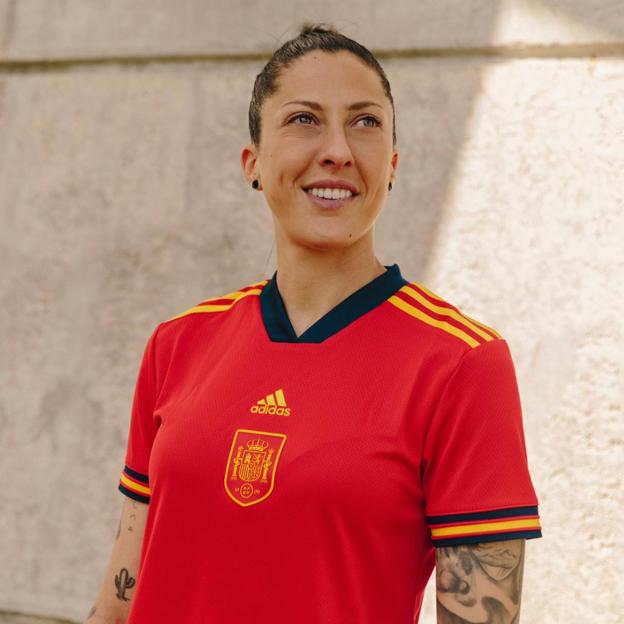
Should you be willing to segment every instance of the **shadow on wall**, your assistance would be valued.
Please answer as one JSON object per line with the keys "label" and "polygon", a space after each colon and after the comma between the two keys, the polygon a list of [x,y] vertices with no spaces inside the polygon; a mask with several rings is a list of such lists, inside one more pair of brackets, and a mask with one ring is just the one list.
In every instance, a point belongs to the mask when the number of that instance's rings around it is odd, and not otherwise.
{"label": "shadow on wall", "polygon": [[[387,60],[390,82],[398,87],[395,94],[398,118],[398,148],[401,153],[401,162],[399,168],[399,183],[389,198],[389,203],[400,202],[404,199],[414,203],[408,208],[386,211],[379,225],[380,244],[387,249],[409,249],[409,262],[401,265],[403,273],[416,278],[425,273],[437,244],[439,229],[445,220],[443,212],[453,191],[452,187],[462,148],[471,129],[470,122],[479,98],[482,82],[481,63],[466,63],[467,56],[457,55],[470,68],[457,73],[462,78],[454,84],[441,72],[430,71],[431,64],[441,62],[434,49],[430,58],[419,59],[412,57],[403,59],[392,54],[385,55],[381,52],[382,63]],[[255,269],[253,256],[245,254],[238,236],[231,236],[237,224],[225,221],[232,229],[214,233],[215,240],[204,241],[201,248],[184,248],[185,244],[196,244],[196,239],[183,236],[180,232],[193,230],[193,218],[205,219],[205,202],[216,185],[212,164],[238,161],[239,144],[235,140],[247,130],[237,126],[215,129],[213,110],[227,110],[225,103],[233,100],[230,89],[223,89],[224,93],[211,92],[196,85],[192,101],[193,131],[187,140],[187,150],[191,157],[185,170],[187,193],[183,209],[171,217],[170,239],[166,239],[150,256],[144,252],[151,247],[147,241],[151,238],[153,247],[155,234],[151,231],[142,232],[127,245],[135,250],[140,248],[143,255],[138,258],[130,255],[117,254],[112,270],[116,271],[109,291],[121,296],[132,296],[132,289],[144,294],[174,265],[179,266],[177,257],[169,264],[163,264],[162,274],[155,273],[154,279],[145,279],[138,285],[131,281],[139,274],[146,275],[147,268],[140,264],[141,259],[153,270],[164,253],[162,249],[171,249],[170,253],[193,258],[197,265],[209,266],[215,255],[224,264],[210,267],[222,279],[227,281],[236,269],[233,265],[246,258],[250,269]],[[621,0],[522,0],[516,5],[538,13],[543,12],[559,16],[562,21],[571,20],[610,35],[624,37],[624,19]],[[50,414],[50,419],[41,420],[41,438],[58,443],[58,457],[67,457],[67,470],[58,470],[59,475],[70,473],[72,466],[103,461],[95,452],[82,457],[67,453],[68,438],[54,435],[64,431],[50,426],[54,414]],[[479,9],[481,18],[471,35],[471,39],[484,42],[482,47],[486,49],[488,41],[492,41],[503,9],[509,2],[494,0]],[[24,515],[23,498],[15,495],[13,507],[7,508],[8,522],[13,533],[20,537],[20,544],[24,544],[30,558],[40,558],[41,554],[36,552],[37,538],[19,525],[19,518]],[[52,611],[49,596],[54,583],[58,586],[64,581],[66,572],[61,572],[63,559],[68,555],[59,551],[59,572],[57,580],[41,576],[41,584],[34,588],[32,602],[28,602],[29,610]],[[4,28],[0,35],[0,64],[10,46],[13,29],[16,25],[17,1],[13,0],[3,4],[0,0],[0,22],[4,17]],[[89,404],[82,410],[77,398],[62,414],[68,427],[79,428],[81,414],[87,413],[96,422],[105,422],[106,414],[95,414],[99,403]],[[48,619],[11,612],[0,612],[0,624],[72,624],[69,620]],[[102,137],[98,129],[82,143],[77,143],[75,159],[67,162],[75,164],[78,173],[75,177],[79,181],[84,161],[96,153],[87,150]],[[8,189],[3,189],[4,201],[16,205],[16,213],[27,203],[22,194],[23,188],[9,179],[7,174]],[[53,231],[49,240],[41,241],[42,252],[33,248],[34,257],[30,261],[34,265],[47,256],[45,247],[65,249],[59,242],[64,240]],[[47,183],[52,187],[56,181],[50,177],[33,175],[33,187],[46,203],[44,210],[50,207]],[[305,19],[321,20],[318,15],[303,15],[294,19],[294,15],[280,16],[273,31],[279,32],[287,21],[291,24],[298,24]],[[109,111],[105,85],[102,89],[100,119],[109,121],[116,111],[114,101]],[[70,392],[65,392],[59,382],[57,364],[52,364],[55,376],[45,381],[42,396],[53,387],[63,390],[63,395],[72,398]],[[71,377],[74,388],[89,388],[95,385],[84,370]],[[25,411],[19,431],[34,430],[37,423],[37,416]],[[101,176],[96,176],[96,181],[90,181],[89,209],[94,212],[98,205],[95,201]],[[129,344],[133,337],[115,333],[111,348],[118,358],[119,344]],[[116,156],[114,149],[120,145],[132,155],[138,148],[114,137],[111,141],[110,153]],[[217,156],[212,145],[216,131],[227,133],[215,145],[228,145],[228,152]],[[102,430],[101,438],[118,448],[118,441],[112,439],[114,427]],[[45,90],[32,92],[41,99],[38,107],[49,115],[52,108],[46,109]],[[24,143],[34,152],[37,148],[35,134],[25,133]],[[40,321],[47,308],[42,304],[43,314],[34,309],[27,322],[33,324]],[[0,122],[2,119],[5,84],[4,77],[0,74]],[[415,17],[422,10],[407,3],[398,3],[397,10],[413,11]],[[63,316],[57,313],[61,307],[55,301],[54,315],[48,315],[54,322],[63,323]],[[24,274],[24,283],[33,291],[35,283],[32,272]],[[63,493],[65,483],[59,481],[50,484],[52,492]],[[190,288],[188,283],[171,287],[170,294],[177,288],[187,297]],[[57,200],[60,205],[71,194],[59,183],[59,195],[66,194]],[[102,191],[102,213],[112,209],[106,202],[109,196]],[[34,173],[49,172],[48,163],[41,164],[38,170],[35,162]],[[243,96],[234,104],[243,114],[246,104]],[[40,344],[33,338],[33,352],[45,353]],[[84,269],[93,272],[84,277],[97,285],[97,277],[92,269]],[[342,30],[341,21],[328,15],[326,19]],[[114,416],[126,429],[127,415]],[[48,122],[49,117],[42,116],[37,121],[43,125],[60,122]],[[119,319],[118,308],[111,308],[110,318]],[[7,418],[7,431],[17,430],[16,425]],[[53,11],[52,4],[41,3],[42,11]],[[344,32],[357,39],[359,34],[344,27]],[[180,274],[194,275],[181,264]],[[126,323],[126,333],[136,335],[136,331]],[[55,266],[45,266],[47,281],[49,271],[59,269]],[[82,122],[86,126],[93,121],[93,111],[89,111],[90,119]],[[151,303],[155,298],[151,292],[143,299]],[[62,218],[66,219],[71,207],[64,207]],[[184,65],[185,61],[173,59],[171,65]],[[223,245],[223,253],[213,254],[218,245]],[[8,463],[9,468],[16,466],[21,459],[16,456],[14,463]],[[84,345],[80,354],[83,366],[86,350]],[[17,120],[27,128],[32,120]],[[118,305],[127,309],[131,307],[127,300]],[[113,166],[118,167],[122,157],[117,160],[112,157]],[[419,169],[409,167],[404,163],[418,163]],[[88,222],[84,231],[97,227]],[[459,33],[462,26],[459,22],[454,26]],[[76,104],[76,112],[82,112],[81,104]],[[409,140],[401,140],[402,129]],[[182,116],[189,113],[188,108],[180,111]],[[57,522],[59,517],[51,517],[49,522]],[[232,196],[239,190],[234,184]],[[95,438],[96,434],[91,428],[90,436]],[[59,353],[58,349],[51,349],[50,353]],[[60,282],[66,281],[67,277],[62,275]],[[128,119],[133,122],[134,118],[128,113]],[[233,220],[238,213],[232,210]],[[20,325],[20,332],[28,329]],[[91,335],[78,332],[81,337]],[[169,114],[166,108],[162,118]],[[165,294],[166,284],[160,290]],[[137,159],[143,158],[140,150]],[[45,498],[40,505],[45,508]],[[238,203],[246,200],[235,198]],[[178,161],[172,158],[172,166]],[[127,184],[137,185],[135,180]],[[5,233],[7,243],[10,235]],[[10,407],[16,411],[14,402]],[[86,391],[79,396],[88,396]],[[103,124],[96,119],[93,123]],[[261,65],[254,61],[254,67]],[[93,253],[87,248],[86,253]]]}

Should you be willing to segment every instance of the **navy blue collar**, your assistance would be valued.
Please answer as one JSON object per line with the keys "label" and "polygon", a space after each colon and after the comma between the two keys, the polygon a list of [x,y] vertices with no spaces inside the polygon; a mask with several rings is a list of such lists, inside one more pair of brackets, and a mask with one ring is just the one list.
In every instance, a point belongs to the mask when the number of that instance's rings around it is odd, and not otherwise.
{"label": "navy blue collar", "polygon": [[288,316],[278,288],[276,271],[260,293],[261,312],[264,325],[271,341],[276,342],[311,343],[320,343],[377,306],[387,299],[403,286],[409,283],[401,274],[397,263],[390,266],[385,265],[387,270],[350,295],[338,304],[297,337]]}

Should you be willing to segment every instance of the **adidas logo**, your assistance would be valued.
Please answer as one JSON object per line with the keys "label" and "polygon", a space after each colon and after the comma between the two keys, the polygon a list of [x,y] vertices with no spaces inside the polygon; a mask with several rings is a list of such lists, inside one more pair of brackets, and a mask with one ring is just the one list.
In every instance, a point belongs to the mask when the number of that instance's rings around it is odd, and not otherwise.
{"label": "adidas logo", "polygon": [[283,390],[281,388],[259,400],[250,409],[251,413],[266,414],[273,414],[289,416],[291,410],[287,406]]}

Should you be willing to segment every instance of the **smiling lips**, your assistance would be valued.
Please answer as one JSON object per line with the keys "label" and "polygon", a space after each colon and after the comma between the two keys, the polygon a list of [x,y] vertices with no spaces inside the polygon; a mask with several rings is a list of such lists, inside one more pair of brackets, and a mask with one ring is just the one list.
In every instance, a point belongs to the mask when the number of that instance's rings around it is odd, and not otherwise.
{"label": "smiling lips", "polygon": [[337,209],[346,205],[353,201],[356,196],[346,189],[332,189],[330,188],[322,189],[313,188],[305,191],[306,194],[315,205],[322,208]]}
{"label": "smiling lips", "polygon": [[314,203],[322,207],[326,207],[337,208],[351,201],[354,196],[358,195],[356,187],[349,182],[342,180],[323,179],[312,183],[302,188],[312,199]]}
{"label": "smiling lips", "polygon": [[305,191],[316,197],[327,199],[335,200],[340,199],[345,199],[352,196],[353,194],[350,190],[346,189],[330,188],[318,188],[314,187]]}

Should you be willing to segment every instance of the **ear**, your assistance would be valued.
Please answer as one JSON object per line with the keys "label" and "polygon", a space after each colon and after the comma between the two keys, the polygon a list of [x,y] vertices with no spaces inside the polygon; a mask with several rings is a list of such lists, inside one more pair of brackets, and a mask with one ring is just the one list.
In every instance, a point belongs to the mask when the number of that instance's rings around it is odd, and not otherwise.
{"label": "ear", "polygon": [[399,157],[399,152],[395,150],[393,153],[390,163],[391,167],[391,171],[390,182],[395,183],[396,177],[396,173],[398,165]]}
{"label": "ear", "polygon": [[248,184],[250,184],[255,176],[255,173],[257,165],[257,158],[258,158],[255,145],[251,143],[243,147],[241,154],[241,164],[244,175]]}

